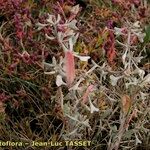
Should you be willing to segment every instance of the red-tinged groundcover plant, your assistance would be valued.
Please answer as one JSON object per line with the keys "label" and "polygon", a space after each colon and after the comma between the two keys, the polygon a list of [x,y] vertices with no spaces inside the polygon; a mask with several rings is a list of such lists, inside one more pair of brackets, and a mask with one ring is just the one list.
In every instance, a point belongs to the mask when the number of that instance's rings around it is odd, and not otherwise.
{"label": "red-tinged groundcover plant", "polygon": [[[149,113],[150,105],[149,101],[150,95],[150,31],[150,4],[148,0],[78,0],[1,0],[0,3],[0,141],[2,149],[14,149],[18,150],[31,149],[61,149],[76,150],[80,149],[87,150],[148,150],[150,146],[149,143],[149,132],[150,134],[149,121],[150,117]],[[67,141],[88,141],[92,144],[86,146],[70,145],[55,146],[45,145],[38,147],[32,145],[33,142],[62,142]],[[19,147],[11,145],[10,142],[17,142],[28,143]]]}

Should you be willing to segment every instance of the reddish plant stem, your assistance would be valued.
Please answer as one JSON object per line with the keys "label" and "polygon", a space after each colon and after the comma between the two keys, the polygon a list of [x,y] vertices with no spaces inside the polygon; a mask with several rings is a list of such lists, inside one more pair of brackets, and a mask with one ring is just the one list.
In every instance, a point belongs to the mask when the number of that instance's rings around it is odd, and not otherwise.
{"label": "reddish plant stem", "polygon": [[70,87],[73,81],[74,81],[75,75],[75,67],[74,56],[72,52],[71,51],[67,51],[66,53],[65,51],[65,63],[66,77],[68,87]]}

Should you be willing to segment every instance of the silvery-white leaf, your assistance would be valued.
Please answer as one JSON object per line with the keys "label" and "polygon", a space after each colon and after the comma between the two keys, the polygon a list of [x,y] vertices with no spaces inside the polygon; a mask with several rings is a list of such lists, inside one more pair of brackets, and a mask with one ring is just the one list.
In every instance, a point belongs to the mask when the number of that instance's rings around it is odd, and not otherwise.
{"label": "silvery-white leaf", "polygon": [[60,57],[59,66],[62,66],[64,62],[64,59],[61,55]]}
{"label": "silvery-white leaf", "polygon": [[25,22],[26,25],[30,27],[32,26],[31,20],[27,20],[29,21]]}
{"label": "silvery-white leaf", "polygon": [[101,77],[105,80],[106,80],[106,76],[108,73],[109,72],[105,72],[103,69],[101,72]]}
{"label": "silvery-white leaf", "polygon": [[75,115],[74,117],[69,115],[70,114],[65,114],[67,117],[77,122],[80,122],[76,117]]}
{"label": "silvery-white leaf", "polygon": [[53,65],[57,65],[57,62],[55,57],[53,57],[52,60]]}
{"label": "silvery-white leaf", "polygon": [[82,56],[78,55],[75,53],[74,52],[74,56],[78,58],[82,61],[88,61],[89,58],[90,60],[90,56]]}
{"label": "silvery-white leaf", "polygon": [[142,56],[140,57],[135,57],[133,58],[135,62],[140,63],[141,61],[144,57]]}
{"label": "silvery-white leaf", "polygon": [[117,85],[117,81],[121,78],[122,78],[122,76],[116,77],[114,75],[110,75],[111,83],[114,87],[115,86]]}
{"label": "silvery-white leaf", "polygon": [[65,115],[68,114],[72,113],[69,111],[71,111],[71,107],[69,103],[64,103],[63,107],[63,111]]}
{"label": "silvery-white leaf", "polygon": [[141,69],[138,69],[138,72],[141,79],[143,79],[144,75],[145,75],[145,71]]}
{"label": "silvery-white leaf", "polygon": [[149,84],[150,86],[150,74],[149,74],[145,76],[143,80],[143,81],[140,86],[143,86],[141,87],[148,85]]}
{"label": "silvery-white leaf", "polygon": [[144,37],[147,35],[144,33],[142,33],[142,29],[140,28],[133,28],[135,29],[131,29],[132,32],[134,32],[132,33],[136,35],[141,43],[144,41]]}
{"label": "silvery-white leaf", "polygon": [[92,64],[94,65],[91,69],[86,72],[85,75],[87,75],[94,71],[98,66],[92,59]]}
{"label": "silvery-white leaf", "polygon": [[140,23],[141,22],[137,21],[133,24],[134,27],[139,28],[140,28]]}
{"label": "silvery-white leaf", "polygon": [[128,82],[130,83],[125,83],[126,88],[129,89],[127,88],[131,85],[136,85],[134,86],[138,85],[138,81],[139,82],[137,78],[135,78],[135,77],[131,79],[133,80]]}
{"label": "silvery-white leaf", "polygon": [[61,18],[60,14],[58,14],[57,19],[55,23],[56,24],[58,24],[60,22]]}
{"label": "silvery-white leaf", "polygon": [[95,107],[91,101],[90,96],[89,98],[90,110],[91,113],[96,112],[100,111],[99,110],[99,109]]}
{"label": "silvery-white leaf", "polygon": [[54,22],[54,18],[56,22],[55,16],[53,15],[48,14],[48,17],[47,22],[54,25],[55,23]]}
{"label": "silvery-white leaf", "polygon": [[69,42],[67,41],[62,43],[64,44],[64,45],[68,52],[69,48],[70,50],[69,46]]}
{"label": "silvery-white leaf", "polygon": [[124,29],[120,28],[114,27],[115,33],[115,35],[119,35],[117,36],[122,35],[122,30]]}
{"label": "silvery-white leaf", "polygon": [[61,42],[60,44],[65,52],[69,50],[68,49],[65,44]]}
{"label": "silvery-white leaf", "polygon": [[91,127],[89,123],[89,119],[86,119],[86,120],[82,122],[82,124],[91,129]]}
{"label": "silvery-white leaf", "polygon": [[132,30],[131,28],[132,33],[136,34],[138,37],[139,33],[141,33],[142,29],[137,28],[133,28]]}
{"label": "silvery-white leaf", "polygon": [[[74,36],[74,31],[71,29],[69,29],[65,32],[64,37],[72,36]],[[69,37],[69,38],[70,38],[71,37]]]}
{"label": "silvery-white leaf", "polygon": [[50,69],[50,68],[54,67],[54,65],[49,63],[43,62],[43,65],[46,70]]}
{"label": "silvery-white leaf", "polygon": [[64,37],[62,32],[58,32],[57,37],[58,35],[58,40],[61,44],[62,42]]}
{"label": "silvery-white leaf", "polygon": [[45,33],[46,38],[50,40],[54,40],[56,38],[53,36],[49,36],[46,34]]}
{"label": "silvery-white leaf", "polygon": [[142,80],[145,74],[145,71],[137,67],[138,68],[134,70],[134,73],[139,75]]}
{"label": "silvery-white leaf", "polygon": [[59,23],[61,19],[60,15],[59,13],[56,20],[56,16],[48,14],[48,17],[47,22],[48,22],[53,25],[55,25]]}
{"label": "silvery-white leaf", "polygon": [[127,53],[127,49],[124,54],[122,56],[122,61],[124,65],[126,64],[125,61],[126,63],[125,59],[126,61]]}
{"label": "silvery-white leaf", "polygon": [[48,75],[52,75],[56,73],[55,71],[50,71],[52,72],[44,72],[44,74]]}
{"label": "silvery-white leaf", "polygon": [[130,76],[132,72],[131,73],[131,69],[130,62],[129,62],[125,64],[124,68],[125,70],[124,69],[124,73],[126,76]]}
{"label": "silvery-white leaf", "polygon": [[144,41],[144,39],[146,35],[145,33],[141,33],[138,37],[139,40],[142,44]]}
{"label": "silvery-white leaf", "polygon": [[37,28],[38,31],[42,29],[47,26],[49,25],[47,24],[43,24],[38,22],[36,25],[37,27],[38,25],[38,30]]}
{"label": "silvery-white leaf", "polygon": [[72,7],[71,12],[76,15],[79,11],[79,5],[74,5],[76,6]]}
{"label": "silvery-white leaf", "polygon": [[75,34],[77,35],[72,36],[72,38],[73,46],[75,44],[79,36],[79,33]]}
{"label": "silvery-white leaf", "polygon": [[84,78],[80,78],[78,82],[73,86],[69,89],[69,91],[72,90],[77,91],[75,90],[79,90],[80,92],[81,88],[80,86],[79,88],[80,83],[84,80]]}
{"label": "silvery-white leaf", "polygon": [[57,74],[56,80],[56,84],[58,87],[62,85],[66,85],[66,83],[64,81],[63,83],[62,76],[58,75]]}
{"label": "silvery-white leaf", "polygon": [[73,41],[71,37],[69,40],[69,50],[72,51],[73,51]]}
{"label": "silvery-white leaf", "polygon": [[141,139],[140,141],[138,137],[135,133],[136,141],[136,145],[137,145],[142,143]]}
{"label": "silvery-white leaf", "polygon": [[148,93],[144,93],[140,91],[140,95],[142,100],[145,100],[146,98],[149,94]]}
{"label": "silvery-white leaf", "polygon": [[73,20],[67,24],[68,27],[74,30],[78,30],[78,28],[76,26],[77,20],[73,19],[75,20]]}

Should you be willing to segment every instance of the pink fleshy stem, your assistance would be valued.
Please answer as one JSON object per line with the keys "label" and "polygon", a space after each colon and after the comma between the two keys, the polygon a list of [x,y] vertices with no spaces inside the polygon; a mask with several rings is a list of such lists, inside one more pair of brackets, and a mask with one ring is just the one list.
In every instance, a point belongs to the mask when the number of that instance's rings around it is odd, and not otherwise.
{"label": "pink fleshy stem", "polygon": [[65,66],[66,74],[67,86],[70,87],[73,82],[75,78],[75,67],[74,56],[72,51],[68,51],[66,52],[65,53]]}
{"label": "pink fleshy stem", "polygon": [[83,94],[83,99],[82,103],[84,104],[87,103],[89,94],[94,90],[94,85],[89,85],[84,95]]}

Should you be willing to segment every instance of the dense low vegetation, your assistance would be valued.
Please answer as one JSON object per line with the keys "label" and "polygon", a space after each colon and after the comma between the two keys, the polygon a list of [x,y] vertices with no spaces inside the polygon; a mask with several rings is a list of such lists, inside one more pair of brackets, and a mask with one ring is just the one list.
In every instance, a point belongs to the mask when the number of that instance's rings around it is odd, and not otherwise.
{"label": "dense low vegetation", "polygon": [[[91,146],[87,147],[78,147],[73,146],[67,147],[32,147],[31,145],[20,147],[13,147],[9,146],[8,149],[36,149],[62,149],[75,150],[79,149],[88,150],[99,150],[103,149],[112,150],[148,150],[150,146],[150,113],[150,35],[150,4],[149,0],[1,0],[0,3],[0,141],[20,141],[24,142],[43,141],[86,140],[91,141]],[[0,147],[0,149],[6,149],[6,147]]]}

